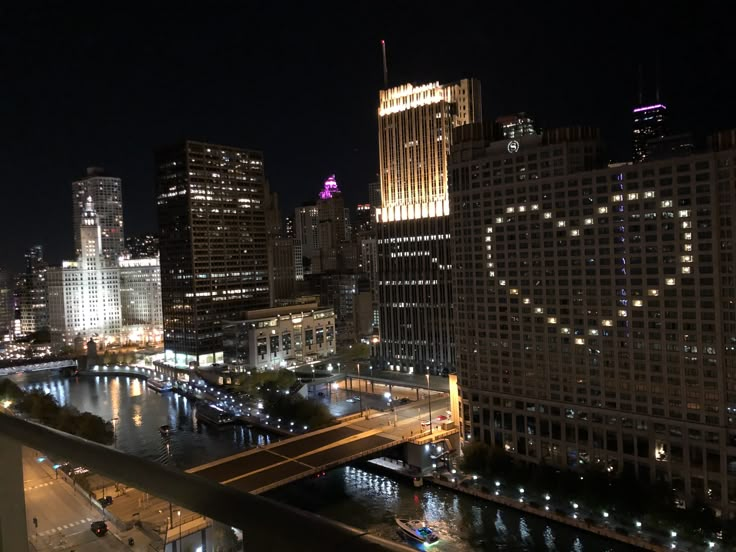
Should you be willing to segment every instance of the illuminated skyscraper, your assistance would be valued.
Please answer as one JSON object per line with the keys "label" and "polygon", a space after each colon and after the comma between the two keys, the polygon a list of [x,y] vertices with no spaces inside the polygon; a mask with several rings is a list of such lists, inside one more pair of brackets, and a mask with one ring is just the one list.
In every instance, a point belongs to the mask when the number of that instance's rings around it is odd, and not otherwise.
{"label": "illuminated skyscraper", "polygon": [[666,120],[666,106],[660,103],[652,105],[636,107],[633,111],[633,158],[634,162],[640,162],[646,160],[649,156],[649,149],[647,143],[651,140],[661,139],[665,136],[666,130],[665,126]]}
{"label": "illuminated skyscraper", "polygon": [[381,340],[374,352],[374,364],[400,370],[424,372],[427,367],[434,372],[453,368],[451,264],[447,167],[453,127],[480,120],[481,114],[480,81],[464,79],[444,86],[437,82],[418,86],[408,84],[381,91],[378,111],[381,206],[377,211],[378,294]]}
{"label": "illuminated skyscraper", "polygon": [[38,245],[30,248],[25,255],[25,273],[19,278],[18,299],[18,304],[20,316],[20,330],[23,335],[28,335],[34,332],[48,328],[49,318],[47,296],[47,264],[43,257],[43,247]]}
{"label": "illuminated skyscraper", "polygon": [[222,320],[241,318],[245,310],[269,306],[268,266],[263,157],[262,152],[205,143],[187,141],[182,144],[157,151],[157,192],[165,354],[166,364],[186,367],[195,362],[203,366],[222,361]]}
{"label": "illuminated skyscraper", "polygon": [[106,175],[101,167],[89,167],[87,171],[87,177],[73,182],[73,219],[76,256],[81,254],[80,232],[81,220],[81,215],[84,210],[87,198],[91,198],[95,206],[101,230],[101,241],[103,257],[114,262],[122,254],[125,246],[124,237],[122,198],[122,185],[120,179]]}

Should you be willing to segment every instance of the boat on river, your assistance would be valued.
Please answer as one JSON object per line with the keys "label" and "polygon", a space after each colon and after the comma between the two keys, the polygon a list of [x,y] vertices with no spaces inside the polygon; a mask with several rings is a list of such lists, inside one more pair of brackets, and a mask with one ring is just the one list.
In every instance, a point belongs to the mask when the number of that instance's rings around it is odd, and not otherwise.
{"label": "boat on river", "polygon": [[214,404],[205,402],[198,402],[196,406],[196,416],[198,420],[212,425],[218,427],[225,426],[236,422],[233,416],[222,408]]}
{"label": "boat on river", "polygon": [[173,387],[172,383],[155,378],[148,378],[146,381],[146,386],[161,393],[166,392],[172,391]]}
{"label": "boat on river", "polygon": [[401,532],[405,537],[417,542],[427,545],[432,545],[439,541],[439,537],[431,528],[427,526],[425,522],[421,520],[414,520],[396,517],[395,521]]}

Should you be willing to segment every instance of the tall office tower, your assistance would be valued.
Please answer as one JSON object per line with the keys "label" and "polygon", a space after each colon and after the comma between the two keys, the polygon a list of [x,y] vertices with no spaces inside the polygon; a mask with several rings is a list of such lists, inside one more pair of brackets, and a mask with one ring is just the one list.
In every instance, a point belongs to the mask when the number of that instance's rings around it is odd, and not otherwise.
{"label": "tall office tower", "polygon": [[366,236],[369,236],[372,230],[371,217],[371,213],[373,209],[370,204],[357,204],[355,223],[353,230],[353,234],[358,238]]}
{"label": "tall office tower", "polygon": [[371,215],[370,217],[372,226],[375,227],[376,219],[376,209],[381,207],[381,190],[380,181],[378,181],[369,183],[369,203],[371,207]]}
{"label": "tall office tower", "polygon": [[311,267],[312,258],[318,254],[320,245],[319,218],[318,210],[316,204],[306,204],[296,208],[294,221],[296,238],[300,241],[302,252],[302,256],[303,274],[309,274],[312,272]]}
{"label": "tall office tower", "polygon": [[524,112],[521,112],[516,114],[501,116],[496,119],[496,123],[499,127],[504,138],[511,139],[517,139],[523,136],[533,135],[537,134],[533,119]]}
{"label": "tall office tower", "polygon": [[14,286],[13,279],[9,271],[0,268],[0,342],[6,336],[12,335],[12,329],[14,317]]}
{"label": "tall office tower", "polygon": [[381,208],[377,209],[378,297],[381,339],[374,351],[374,366],[425,373],[426,368],[435,373],[453,367],[451,262],[449,216],[450,211],[447,190],[447,164],[454,127],[475,121],[481,117],[480,82],[472,79],[444,85],[437,83],[415,86],[408,84],[381,91],[378,111]]}
{"label": "tall office tower", "polygon": [[319,250],[312,260],[312,272],[326,272],[338,270],[338,257],[341,244],[347,240],[347,230],[344,201],[334,175],[331,175],[324,183],[324,188],[320,191],[316,206],[317,210],[319,237]]}
{"label": "tall office tower", "polygon": [[284,225],[283,223],[284,231],[284,235],[287,237],[295,238],[296,236],[294,222],[294,217],[288,216],[284,218]]}
{"label": "tall office tower", "polygon": [[633,148],[633,162],[640,162],[648,159],[649,155],[648,146],[649,141],[663,138],[666,133],[666,106],[658,102],[657,104],[637,107],[633,110],[632,144]]}
{"label": "tall office tower", "polygon": [[524,461],[582,468],[589,466],[630,473],[643,480],[668,481],[685,499],[702,498],[729,518],[736,512],[736,476],[733,472],[736,437],[736,347],[736,255],[733,229],[736,224],[736,132],[724,133],[709,153],[606,168],[593,133],[547,132],[511,154],[505,142],[481,139],[453,146],[450,184],[458,380],[462,395],[464,437],[502,447]]}
{"label": "tall office tower", "polygon": [[271,306],[288,301],[294,298],[296,294],[296,286],[297,276],[296,272],[295,243],[296,239],[285,237],[277,237],[270,240],[269,255],[269,260],[270,300]]}
{"label": "tall office tower", "polygon": [[160,265],[158,255],[147,258],[119,259],[120,285],[120,302],[122,325],[123,342],[150,345],[160,344],[163,337],[163,326]]}
{"label": "tall office tower", "polygon": [[158,238],[152,234],[141,234],[143,235],[129,236],[125,238],[125,257],[133,259],[143,259],[157,257],[159,256],[159,245]]}
{"label": "tall office tower", "polygon": [[96,209],[101,229],[103,257],[109,260],[117,260],[125,248],[124,235],[121,179],[106,175],[103,168],[91,167],[87,169],[87,177],[72,183],[73,197],[73,225],[75,240],[76,257],[81,255],[80,231],[81,221],[81,215],[84,210],[87,198],[91,197]]}
{"label": "tall office tower", "polygon": [[79,237],[78,241],[81,245],[81,253],[76,261],[64,261],[61,267],[49,267],[48,273],[49,319],[52,341],[57,344],[72,345],[76,343],[86,343],[91,337],[103,344],[119,343],[121,336],[120,286],[119,271],[116,261],[108,260],[103,253],[102,244],[102,231],[92,198],[88,197],[80,217]]}
{"label": "tall office tower", "polygon": [[264,204],[267,235],[270,237],[274,237],[282,235],[282,221],[279,207],[278,194],[279,193],[271,191],[268,181],[265,182],[264,192],[265,200]]}
{"label": "tall office tower", "polygon": [[47,264],[43,257],[43,247],[38,245],[30,248],[25,255],[25,272],[19,279],[18,299],[20,314],[21,334],[26,335],[48,328],[49,320],[47,294],[48,290],[47,283]]}
{"label": "tall office tower", "polygon": [[266,230],[263,156],[261,152],[192,141],[160,150],[157,154],[157,193],[165,353],[165,363],[183,368],[195,362],[203,366],[222,361],[222,320],[237,319],[248,309],[269,306],[267,235]]}

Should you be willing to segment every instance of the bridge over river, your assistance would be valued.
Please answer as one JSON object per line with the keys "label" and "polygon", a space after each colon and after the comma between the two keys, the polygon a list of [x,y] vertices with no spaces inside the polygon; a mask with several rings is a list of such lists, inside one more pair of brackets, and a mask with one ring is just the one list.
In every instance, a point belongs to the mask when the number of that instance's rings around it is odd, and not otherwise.
{"label": "bridge over river", "polygon": [[[375,455],[380,452],[405,443],[425,444],[444,440],[458,433],[457,429],[423,431],[416,415],[418,404],[414,403],[410,406],[396,408],[396,412],[378,413],[367,419],[359,416],[354,420],[312,432],[241,453],[190,469],[189,472],[242,491],[259,494],[286,484],[358,459]],[[447,410],[449,399],[437,400],[436,409]]]}

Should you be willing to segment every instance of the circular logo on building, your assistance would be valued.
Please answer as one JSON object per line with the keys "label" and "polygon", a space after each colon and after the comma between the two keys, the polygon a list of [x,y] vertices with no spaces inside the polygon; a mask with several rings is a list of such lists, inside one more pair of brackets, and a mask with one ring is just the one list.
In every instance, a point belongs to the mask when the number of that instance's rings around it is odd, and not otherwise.
{"label": "circular logo on building", "polygon": [[518,152],[520,148],[520,143],[516,140],[510,140],[507,145],[507,149],[509,153],[514,153]]}

